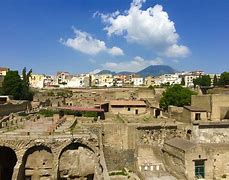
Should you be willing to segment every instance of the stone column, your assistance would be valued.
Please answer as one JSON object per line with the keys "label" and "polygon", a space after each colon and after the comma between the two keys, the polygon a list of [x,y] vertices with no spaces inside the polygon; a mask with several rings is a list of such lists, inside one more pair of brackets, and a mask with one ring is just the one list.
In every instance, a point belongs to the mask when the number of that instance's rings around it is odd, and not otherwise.
{"label": "stone column", "polygon": [[2,122],[2,128],[5,128],[6,126],[6,122]]}
{"label": "stone column", "polygon": [[22,180],[22,177],[20,177],[19,172],[19,170],[22,164],[22,156],[18,155],[19,154],[15,152],[17,156],[17,162],[15,166],[14,167],[13,175],[12,176],[12,180],[17,180],[15,179]]}

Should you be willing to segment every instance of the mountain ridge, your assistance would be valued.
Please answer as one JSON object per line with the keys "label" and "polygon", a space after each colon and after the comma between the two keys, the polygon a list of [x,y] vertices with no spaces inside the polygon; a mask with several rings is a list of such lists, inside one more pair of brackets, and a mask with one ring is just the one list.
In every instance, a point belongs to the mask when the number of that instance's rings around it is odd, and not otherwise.
{"label": "mountain ridge", "polygon": [[109,74],[116,75],[121,74],[125,75],[132,74],[137,74],[144,77],[149,76],[157,76],[165,74],[171,74],[177,72],[176,70],[171,67],[167,65],[151,65],[137,72],[133,72],[125,71],[118,72],[107,70],[103,70],[97,73],[98,74]]}

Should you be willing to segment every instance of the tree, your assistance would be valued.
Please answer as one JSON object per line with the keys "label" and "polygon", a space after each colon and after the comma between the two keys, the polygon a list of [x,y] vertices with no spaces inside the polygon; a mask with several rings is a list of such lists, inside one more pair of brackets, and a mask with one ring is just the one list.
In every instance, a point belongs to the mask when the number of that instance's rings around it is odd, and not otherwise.
{"label": "tree", "polygon": [[196,93],[187,88],[185,88],[180,85],[177,84],[167,88],[165,92],[163,92],[162,97],[160,100],[160,107],[164,109],[167,109],[169,105],[172,105],[181,107],[185,105],[190,105],[191,103],[191,96],[196,94]]}
{"label": "tree", "polygon": [[29,78],[31,77],[32,73],[32,69],[29,70],[27,74],[26,69],[26,67],[24,67],[22,71],[22,80],[23,92],[22,99],[28,100],[32,100],[33,98],[33,92],[31,91],[29,86],[30,86]]}
{"label": "tree", "polygon": [[18,71],[8,71],[6,75],[2,84],[2,94],[5,95],[11,95],[13,96],[15,100],[32,100],[33,98],[33,94],[32,92],[24,81],[25,80],[22,80],[18,73]]}
{"label": "tree", "polygon": [[29,82],[29,78],[31,77],[32,73],[32,69],[29,70],[27,74],[26,69],[26,67],[24,67],[22,71],[22,77],[24,82],[27,87],[29,87],[30,83]]}
{"label": "tree", "polygon": [[218,85],[218,79],[215,73],[213,80],[213,85],[214,87]]}
{"label": "tree", "polygon": [[185,78],[183,76],[181,80],[181,85],[185,85]]}
{"label": "tree", "polygon": [[194,86],[195,87],[197,86],[195,85],[204,86],[211,86],[211,79],[209,75],[203,75],[193,80]]}
{"label": "tree", "polygon": [[221,86],[229,85],[229,72],[224,72],[220,75],[219,84]]}

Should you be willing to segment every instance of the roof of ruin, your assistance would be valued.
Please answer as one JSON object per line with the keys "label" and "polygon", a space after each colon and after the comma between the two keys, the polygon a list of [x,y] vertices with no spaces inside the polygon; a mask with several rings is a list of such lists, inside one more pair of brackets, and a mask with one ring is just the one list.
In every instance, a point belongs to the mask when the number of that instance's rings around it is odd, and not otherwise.
{"label": "roof of ruin", "polygon": [[144,101],[130,100],[112,100],[111,102],[110,100],[110,105],[113,106],[146,106],[146,103]]}
{"label": "roof of ruin", "polygon": [[184,108],[194,112],[205,112],[208,110],[194,106],[184,106]]}
{"label": "roof of ruin", "polygon": [[173,147],[177,148],[181,150],[186,151],[196,146],[196,144],[190,141],[184,139],[178,138],[175,138],[171,139],[165,142],[165,144],[166,144]]}
{"label": "roof of ruin", "polygon": [[0,71],[8,71],[9,69],[10,68],[4,67],[0,67]]}
{"label": "roof of ruin", "polygon": [[94,107],[90,108],[84,107],[72,106],[68,106],[70,107],[66,106],[64,107],[58,107],[58,109],[67,110],[69,110],[81,112],[104,112],[104,109],[92,108]]}

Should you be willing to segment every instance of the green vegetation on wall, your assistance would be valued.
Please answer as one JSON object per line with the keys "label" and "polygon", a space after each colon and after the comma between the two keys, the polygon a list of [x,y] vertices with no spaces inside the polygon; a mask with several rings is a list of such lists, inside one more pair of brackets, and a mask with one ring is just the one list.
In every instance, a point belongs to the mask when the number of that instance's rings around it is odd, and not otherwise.
{"label": "green vegetation on wall", "polygon": [[81,112],[69,110],[60,110],[46,109],[42,109],[39,111],[39,115],[40,114],[46,117],[52,117],[54,113],[55,114],[59,114],[61,116],[68,115],[72,115],[80,117],[82,116],[85,117],[97,117],[97,113],[95,112]]}
{"label": "green vegetation on wall", "polygon": [[56,110],[48,109],[41,109],[39,112],[39,114],[44,116],[47,117],[51,117],[55,114],[56,114],[60,113]]}

